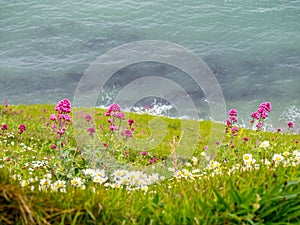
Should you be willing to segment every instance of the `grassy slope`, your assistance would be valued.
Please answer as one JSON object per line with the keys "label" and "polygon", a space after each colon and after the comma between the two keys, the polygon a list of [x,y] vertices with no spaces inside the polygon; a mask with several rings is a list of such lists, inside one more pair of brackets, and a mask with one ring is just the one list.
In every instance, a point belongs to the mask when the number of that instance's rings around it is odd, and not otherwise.
{"label": "grassy slope", "polygon": [[[256,224],[300,224],[300,184],[300,178],[299,165],[294,158],[293,151],[300,148],[296,141],[300,139],[299,135],[266,133],[240,129],[237,137],[229,137],[224,134],[224,126],[207,121],[200,122],[192,121],[183,129],[181,121],[176,119],[158,118],[147,115],[130,114],[125,116],[135,119],[135,138],[148,143],[137,147],[139,151],[145,150],[160,161],[170,155],[170,144],[179,139],[183,133],[187,134],[184,145],[179,151],[181,155],[195,144],[194,154],[199,160],[196,167],[188,168],[201,170],[199,177],[190,177],[178,179],[170,178],[150,186],[146,193],[141,190],[129,191],[124,188],[111,189],[103,186],[91,184],[84,190],[67,185],[67,193],[58,193],[39,191],[20,187],[20,182],[12,179],[13,174],[19,175],[21,180],[36,176],[40,177],[49,172],[47,167],[36,169],[32,176],[24,165],[34,157],[40,160],[55,155],[50,146],[57,142],[56,138],[45,125],[49,117],[54,111],[52,105],[36,105],[32,106],[13,106],[11,113],[1,114],[1,122],[9,125],[9,131],[14,137],[2,134],[0,158],[5,159],[0,162],[3,166],[0,170],[0,224],[7,224],[135,224]],[[251,153],[261,168],[242,171],[244,153]],[[281,162],[276,168],[272,160],[273,153],[289,152],[290,163],[285,166]],[[215,160],[222,164],[212,169],[205,168],[210,162],[200,155],[204,148],[208,149],[207,154],[215,156]],[[270,141],[270,145],[265,154],[272,165],[264,165],[260,161],[264,154],[259,145],[264,140]],[[103,110],[98,110],[95,114],[97,129],[101,124],[104,128],[108,124]],[[65,147],[72,151],[76,148],[77,144],[71,126],[68,141]],[[130,161],[135,160],[145,166],[149,158],[145,159],[134,153]],[[17,134],[19,123],[26,123],[27,131],[21,136]],[[89,166],[80,164],[80,157],[75,157],[71,159],[78,163],[75,167],[81,168]],[[108,138],[107,133],[98,129],[98,135],[102,138]],[[22,151],[21,142],[34,150]],[[68,165],[58,159],[54,157],[53,161],[60,165]],[[162,131],[162,119],[167,127],[166,135]],[[152,151],[149,146],[153,142],[159,143]],[[114,147],[123,148],[119,142]],[[249,141],[245,142],[243,137],[248,137]],[[194,142],[197,137],[196,143],[189,143],[189,139]],[[152,126],[147,125],[152,120]],[[73,119],[77,120],[74,112]],[[21,115],[19,109],[24,111]],[[7,161],[8,156],[12,161]],[[92,191],[95,186],[97,191]],[[217,146],[216,141],[221,142]],[[234,166],[236,173],[232,170]],[[18,112],[14,115],[13,111]]]}

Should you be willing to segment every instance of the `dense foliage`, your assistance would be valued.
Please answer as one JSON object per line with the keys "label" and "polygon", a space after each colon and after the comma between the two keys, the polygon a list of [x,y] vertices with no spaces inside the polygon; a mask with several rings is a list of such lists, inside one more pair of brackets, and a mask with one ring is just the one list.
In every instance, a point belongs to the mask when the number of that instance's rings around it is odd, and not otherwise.
{"label": "dense foliage", "polygon": [[[182,120],[150,115],[123,112],[119,105],[113,104],[107,110],[99,109],[72,109],[70,101],[64,99],[56,105],[27,105],[11,106],[6,103],[0,110],[1,127],[0,136],[0,224],[7,224],[275,224],[300,224],[300,150],[299,145],[300,135],[292,133],[293,123],[289,120],[286,128],[279,128],[273,132],[263,132],[264,122],[272,108],[269,103],[262,103],[257,112],[251,113],[253,130],[244,129],[238,126],[238,115],[235,109],[230,110],[225,125],[208,121],[186,121],[183,128]],[[179,148],[181,142],[185,143]]]}

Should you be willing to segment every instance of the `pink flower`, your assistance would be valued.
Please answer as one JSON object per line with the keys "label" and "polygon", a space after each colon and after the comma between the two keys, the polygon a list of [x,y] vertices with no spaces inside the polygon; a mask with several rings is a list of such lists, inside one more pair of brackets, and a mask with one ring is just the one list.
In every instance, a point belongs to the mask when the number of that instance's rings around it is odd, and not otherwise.
{"label": "pink flower", "polygon": [[70,122],[71,121],[71,117],[67,114],[59,114],[57,118],[59,119],[57,120],[61,120],[59,121],[64,120]]}
{"label": "pink flower", "polygon": [[266,111],[270,112],[272,109],[271,103],[269,102],[263,102],[265,103],[261,103],[260,108],[264,108]]}
{"label": "pink flower", "polygon": [[277,132],[281,132],[281,128],[277,128]]}
{"label": "pink flower", "polygon": [[95,128],[91,127],[90,126],[87,130],[90,135],[93,135],[91,134],[95,133]]}
{"label": "pink flower", "polygon": [[247,137],[244,137],[243,139],[246,143],[249,139]]}
{"label": "pink flower", "polygon": [[226,125],[229,126],[232,124],[230,119],[227,119],[226,121]]}
{"label": "pink flower", "polygon": [[124,113],[122,112],[113,112],[111,115],[114,117],[121,119],[125,118],[124,117]]}
{"label": "pink flower", "polygon": [[230,116],[230,119],[234,122],[238,122],[238,121],[237,117],[233,116]]}
{"label": "pink flower", "polygon": [[87,113],[85,116],[85,119],[88,123],[92,118],[92,116]]}
{"label": "pink flower", "polygon": [[19,129],[18,133],[21,134],[25,131],[26,131],[26,125],[25,124],[21,124],[18,129]]}
{"label": "pink flower", "polygon": [[63,128],[57,130],[58,137],[61,137],[65,132],[66,128],[65,127],[61,127]]}
{"label": "pink flower", "polygon": [[106,116],[110,116],[112,112],[121,112],[121,108],[118,104],[114,103],[110,105],[106,113]]}
{"label": "pink flower", "polygon": [[232,133],[238,132],[238,128],[236,127],[232,127],[232,131],[231,129]]}
{"label": "pink flower", "polygon": [[147,153],[148,152],[144,151],[140,153],[144,156],[148,155],[147,154]]}
{"label": "pink flower", "polygon": [[71,111],[71,104],[69,100],[68,99],[64,99],[60,101],[59,100],[58,105],[57,103],[55,110],[56,108],[56,112],[57,110],[59,114],[66,113],[70,113]]}
{"label": "pink flower", "polygon": [[133,119],[129,119],[128,122],[129,126],[131,127],[134,122],[134,120]]}
{"label": "pink flower", "polygon": [[51,149],[55,150],[57,147],[56,145],[51,145]]}
{"label": "pink flower", "polygon": [[111,131],[118,130],[118,127],[116,125],[112,124],[111,123],[110,128]]}
{"label": "pink flower", "polygon": [[266,111],[262,111],[261,114],[261,118],[264,119],[268,117],[268,113]]}
{"label": "pink flower", "polygon": [[51,114],[50,119],[51,121],[55,121],[56,119],[56,115],[55,114]]}
{"label": "pink flower", "polygon": [[294,123],[291,121],[289,121],[288,124],[289,128],[293,128],[294,127]]}
{"label": "pink flower", "polygon": [[263,125],[262,122],[258,122],[256,125],[257,128],[262,128]]}
{"label": "pink flower", "polygon": [[7,130],[8,128],[7,124],[3,123],[1,126],[1,130]]}
{"label": "pink flower", "polygon": [[71,117],[69,115],[65,114],[64,119],[69,122],[71,121]]}
{"label": "pink flower", "polygon": [[251,115],[252,118],[259,119],[259,113],[255,112],[252,112]]}
{"label": "pink flower", "polygon": [[103,145],[105,148],[108,147],[108,144],[104,142]]}
{"label": "pink flower", "polygon": [[121,110],[121,109],[120,105],[119,105],[115,103],[114,103],[110,105],[108,111],[116,111],[120,112]]}
{"label": "pink flower", "polygon": [[133,136],[132,132],[128,129],[127,129],[123,132],[121,133],[127,137],[133,137]]}
{"label": "pink flower", "polygon": [[117,118],[122,119],[124,118],[124,114],[121,112],[121,108],[118,104],[114,103],[115,104],[111,104],[108,109],[106,113],[105,112],[105,116],[112,116]]}
{"label": "pink flower", "polygon": [[237,115],[237,110],[236,109],[232,109],[227,113],[231,116],[236,117]]}

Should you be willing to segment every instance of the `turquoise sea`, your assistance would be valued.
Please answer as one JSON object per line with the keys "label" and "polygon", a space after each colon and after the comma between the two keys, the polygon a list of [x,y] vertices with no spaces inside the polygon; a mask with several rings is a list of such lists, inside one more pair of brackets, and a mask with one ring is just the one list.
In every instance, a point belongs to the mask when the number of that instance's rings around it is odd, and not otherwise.
{"label": "turquoise sea", "polygon": [[[233,107],[237,108],[244,123],[248,123],[250,113],[256,110],[261,102],[270,101],[273,106],[270,123],[274,126],[285,124],[286,120],[300,121],[300,0],[170,0],[135,1],[131,0],[107,1],[86,0],[82,1],[60,0],[46,0],[42,1],[30,0],[0,0],[0,102],[8,99],[11,104],[55,103],[62,98],[73,98],[77,85],[87,68],[101,55],[118,46],[135,41],[152,40],[161,40],[177,44],[191,51],[203,59],[213,72],[221,86],[225,99],[227,110]],[[199,88],[176,69],[154,64],[150,66],[144,65],[125,68],[116,75],[116,79],[107,85],[107,91],[117,91],[130,82],[133,76],[148,76],[152,73],[162,73],[166,78],[174,77],[192,97],[200,112],[206,99]]]}

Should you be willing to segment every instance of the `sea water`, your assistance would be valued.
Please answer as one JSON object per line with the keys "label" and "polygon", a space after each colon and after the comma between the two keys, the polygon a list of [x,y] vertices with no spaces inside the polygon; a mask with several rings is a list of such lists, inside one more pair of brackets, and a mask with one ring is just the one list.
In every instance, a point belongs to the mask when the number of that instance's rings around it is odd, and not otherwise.
{"label": "sea water", "polygon": [[[135,41],[152,40],[159,40],[177,44],[189,50],[204,60],[210,68],[220,85],[225,100],[227,112],[230,108],[238,109],[242,123],[248,124],[251,112],[256,110],[261,102],[270,101],[274,108],[270,115],[270,124],[285,126],[287,120],[300,121],[300,17],[300,0],[171,0],[134,1],[130,0],[109,1],[84,0],[86,1],[54,0],[35,1],[31,0],[0,0],[0,101],[8,99],[11,104],[55,103],[62,98],[73,99],[76,88],[87,68],[101,55],[121,45]],[[141,76],[147,77],[154,73],[179,82],[192,98],[204,118],[210,117],[205,104],[205,96],[200,88],[177,69],[164,65],[152,63],[151,65],[132,66],[119,71],[99,100],[114,99],[109,94],[120,90],[134,78]]]}

